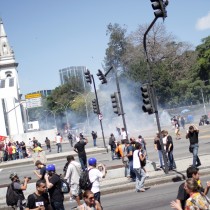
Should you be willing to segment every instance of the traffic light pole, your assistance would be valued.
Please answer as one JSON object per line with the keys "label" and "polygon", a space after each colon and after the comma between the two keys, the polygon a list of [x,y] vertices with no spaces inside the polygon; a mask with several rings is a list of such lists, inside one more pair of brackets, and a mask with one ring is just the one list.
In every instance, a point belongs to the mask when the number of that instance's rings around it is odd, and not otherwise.
{"label": "traffic light pole", "polygon": [[152,79],[151,70],[151,66],[147,51],[146,44],[146,37],[148,33],[157,20],[159,18],[157,17],[156,16],[148,28],[144,35],[143,41],[144,49],[145,54],[147,63],[148,76],[149,80],[149,84],[151,88],[152,103],[153,103],[155,111],[156,120],[159,134],[160,134],[160,141],[161,147],[164,163],[164,170],[165,174],[168,174],[168,165],[167,161],[166,152],[164,148],[162,137],[161,130],[160,122],[158,113],[157,102],[155,95],[155,93]]}
{"label": "traffic light pole", "polygon": [[[98,110],[100,114],[100,109],[98,99],[96,88],[94,79],[93,75],[91,75],[94,87],[94,89],[96,100],[97,106],[98,104]],[[106,145],[105,140],[103,128],[102,120],[98,120],[100,121],[100,123],[102,134],[104,146],[104,149],[105,147],[108,153],[108,149]]]}

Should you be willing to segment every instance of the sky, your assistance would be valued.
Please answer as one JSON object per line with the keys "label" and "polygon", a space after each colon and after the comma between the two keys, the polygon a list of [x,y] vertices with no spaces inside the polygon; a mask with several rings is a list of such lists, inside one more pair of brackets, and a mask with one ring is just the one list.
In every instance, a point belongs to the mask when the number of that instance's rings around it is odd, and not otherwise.
{"label": "sky", "polygon": [[[102,67],[109,38],[106,34],[107,25],[117,23],[122,26],[126,25],[128,33],[137,30],[138,26],[146,23],[150,24],[154,17],[151,0],[57,0],[0,0],[0,17],[2,18],[9,42],[15,53],[16,62],[19,63],[18,69],[21,92],[25,94],[36,91],[46,89],[53,89],[60,85],[59,70],[70,66],[86,66],[94,76],[98,69],[102,69]],[[172,33],[180,41],[188,42],[196,46],[201,44],[201,39],[210,35],[210,0],[170,0],[167,9],[168,16],[164,21],[167,31]],[[97,84],[99,84],[98,78],[96,78]],[[158,21],[163,21],[160,17]]]}

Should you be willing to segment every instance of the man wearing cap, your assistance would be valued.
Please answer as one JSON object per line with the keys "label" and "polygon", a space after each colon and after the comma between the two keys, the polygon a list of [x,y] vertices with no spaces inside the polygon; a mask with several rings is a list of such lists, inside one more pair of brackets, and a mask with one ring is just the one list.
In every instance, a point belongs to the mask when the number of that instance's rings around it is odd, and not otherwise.
{"label": "man wearing cap", "polygon": [[80,139],[77,138],[76,142],[77,140],[77,142],[74,146],[74,150],[77,154],[78,153],[79,160],[83,171],[84,170],[87,168],[87,158],[85,150],[85,146],[88,142],[88,140],[89,139],[85,138],[84,137],[80,132]]}
{"label": "man wearing cap", "polygon": [[46,173],[46,165],[44,164],[39,160],[38,159],[35,163],[35,166],[38,167],[36,168],[40,170],[38,174],[37,170],[34,170],[34,174],[40,179],[44,179],[44,177]]}
{"label": "man wearing cap", "polygon": [[30,179],[29,177],[25,177],[24,179],[24,183],[22,184],[21,184],[18,176],[17,173],[12,173],[11,175],[10,173],[10,178],[12,182],[11,184],[12,184],[14,189],[17,193],[19,195],[19,199],[17,204],[17,208],[18,206],[20,210],[23,210],[24,209],[23,205],[24,206],[23,202],[25,199],[25,197],[23,191],[27,189],[27,185]]}

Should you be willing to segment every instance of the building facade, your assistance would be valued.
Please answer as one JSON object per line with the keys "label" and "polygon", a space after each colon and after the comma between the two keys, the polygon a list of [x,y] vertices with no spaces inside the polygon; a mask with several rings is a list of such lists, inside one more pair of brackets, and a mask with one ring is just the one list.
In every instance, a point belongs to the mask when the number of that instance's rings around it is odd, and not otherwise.
{"label": "building facade", "polygon": [[86,71],[86,67],[84,66],[72,66],[70,67],[64,68],[59,70],[60,79],[61,85],[65,84],[68,80],[71,77],[75,77],[81,79],[82,83],[83,83],[84,89],[85,91],[89,86],[87,82],[86,83],[84,72]]}
{"label": "building facade", "polygon": [[0,120],[0,135],[9,136],[20,134],[24,133],[22,113],[22,106],[20,100],[20,92],[18,76],[17,68],[18,64],[15,60],[15,55],[9,44],[7,36],[5,32],[3,23],[0,17]]}

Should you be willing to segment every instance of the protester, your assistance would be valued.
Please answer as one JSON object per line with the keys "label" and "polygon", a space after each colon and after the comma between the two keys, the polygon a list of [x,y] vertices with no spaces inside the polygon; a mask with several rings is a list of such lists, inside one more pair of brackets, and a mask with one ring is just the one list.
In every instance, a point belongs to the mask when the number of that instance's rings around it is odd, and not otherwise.
{"label": "protester", "polygon": [[38,143],[35,143],[34,146],[33,151],[36,153],[42,152],[43,150],[39,145],[38,147]]}
{"label": "protester", "polygon": [[89,139],[85,138],[84,137],[81,133],[80,135],[80,139],[77,139],[77,143],[74,146],[74,150],[77,154],[78,153],[79,160],[83,171],[84,170],[87,168],[87,158],[85,150],[85,146],[88,142],[88,140]]}
{"label": "protester", "polygon": [[90,158],[88,161],[89,167],[88,166],[89,176],[90,181],[92,184],[91,192],[92,191],[94,195],[94,199],[98,201],[100,203],[101,203],[100,198],[101,193],[100,192],[100,179],[104,178],[106,174],[106,169],[103,165],[101,168],[102,168],[102,171],[98,171],[100,170],[96,168],[97,162],[98,161],[94,158]]}
{"label": "protester", "polygon": [[47,151],[48,149],[50,153],[51,151],[51,145],[50,141],[48,137],[46,137],[45,141],[47,149]]}
{"label": "protester", "polygon": [[81,205],[80,200],[79,193],[80,195],[79,180],[81,172],[81,167],[80,163],[76,162],[74,158],[74,156],[70,155],[68,157],[67,155],[68,164],[69,162],[68,166],[64,179],[66,179],[70,186],[70,201],[71,199],[71,195],[76,201],[78,206],[80,206]]}
{"label": "protester", "polygon": [[96,145],[97,136],[97,132],[92,131],[91,133],[93,140],[93,145],[94,147],[98,145]]}
{"label": "protester", "polygon": [[[187,179],[184,185],[184,189],[185,189],[188,195],[190,195],[191,196],[187,199],[185,207],[185,210],[190,210],[195,209],[193,210],[201,209],[206,210],[204,209],[209,209],[210,205],[206,199],[199,191],[199,186],[196,180],[192,178],[188,179]],[[183,210],[183,209],[176,201],[172,201],[171,203],[171,207],[178,210]]]}
{"label": "protester", "polygon": [[143,161],[146,156],[141,153],[141,143],[140,145],[137,141],[135,147],[136,150],[133,153],[133,169],[136,175],[136,188],[135,186],[136,192],[145,192],[144,186],[144,182],[146,177],[145,173],[142,167],[141,168],[141,164],[140,160]]}
{"label": "protester", "polygon": [[25,177],[24,180],[23,184],[21,184],[18,176],[16,173],[12,173],[11,175],[10,173],[10,178],[12,182],[13,186],[13,188],[19,196],[19,201],[18,199],[17,207],[21,210],[23,210],[25,205],[24,201],[25,199],[25,197],[23,191],[27,189],[27,185],[30,179],[30,177]]}
{"label": "protester", "polygon": [[116,142],[116,140],[113,133],[111,133],[110,136],[109,140],[109,144],[111,148],[111,155],[113,161],[115,157]]}
{"label": "protester", "polygon": [[128,136],[126,131],[125,128],[121,128],[121,143],[124,144],[127,139],[127,135]]}
{"label": "protester", "polygon": [[198,156],[198,147],[199,149],[198,140],[198,136],[199,132],[198,128],[194,125],[190,125],[192,126],[189,126],[189,131],[187,131],[186,138],[187,140],[188,138],[190,143],[189,150],[193,155],[193,164],[191,164],[195,167],[197,167],[201,166],[201,164],[200,160]]}
{"label": "protester", "polygon": [[163,168],[164,164],[163,163],[163,157],[161,145],[160,140],[160,136],[159,132],[157,132],[154,140],[154,147],[156,151],[158,151],[159,162],[160,164],[160,168]]}
{"label": "protester", "polygon": [[58,153],[62,152],[62,144],[61,146],[62,141],[62,137],[61,137],[60,133],[58,133],[55,140],[56,141],[57,149],[57,153]]}
{"label": "protester", "polygon": [[56,174],[56,172],[55,165],[51,164],[50,164],[46,166],[46,168],[47,174],[45,174],[46,186],[47,186],[50,197],[50,202],[53,210],[65,210],[63,203],[64,201],[64,196],[59,187],[61,185],[60,176]]}
{"label": "protester", "polygon": [[124,154],[123,155],[123,150],[124,148],[121,142],[119,141],[118,140],[117,145],[115,151],[116,155],[118,158],[119,159],[123,158]]}
{"label": "protester", "polygon": [[83,194],[84,203],[79,207],[79,210],[102,210],[102,208],[100,204],[97,200],[95,200],[93,192],[89,190],[86,190]]}
{"label": "protester", "polygon": [[45,180],[41,179],[43,180],[38,180],[36,183],[36,191],[34,193],[29,195],[27,199],[26,206],[25,210],[35,210],[33,209],[40,210],[50,210],[49,205],[49,201],[48,197],[44,196],[45,194],[46,196],[46,185]]}
{"label": "protester", "polygon": [[35,163],[35,166],[38,167],[36,168],[40,170],[39,173],[35,170],[34,169],[34,174],[40,179],[44,179],[44,177],[46,173],[46,165],[44,164],[39,160],[38,159]]}
{"label": "protester", "polygon": [[178,119],[175,119],[174,122],[175,130],[176,140],[180,140],[181,139],[180,128],[179,122]]}
{"label": "protester", "polygon": [[68,138],[70,144],[72,148],[73,146],[73,136],[69,131]]}

